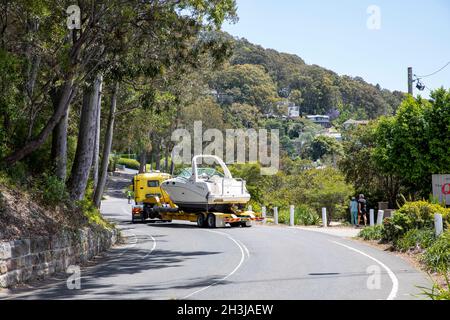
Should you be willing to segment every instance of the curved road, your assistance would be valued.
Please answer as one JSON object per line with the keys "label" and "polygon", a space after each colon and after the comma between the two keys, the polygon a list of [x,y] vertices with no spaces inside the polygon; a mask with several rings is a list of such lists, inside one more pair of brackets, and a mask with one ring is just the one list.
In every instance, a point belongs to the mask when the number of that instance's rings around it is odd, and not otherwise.
{"label": "curved road", "polygon": [[[109,184],[108,199],[102,204],[102,211],[107,218],[117,222],[125,238],[125,244],[113,249],[90,266],[82,268],[81,290],[68,290],[66,284],[67,275],[63,274],[40,282],[36,282],[25,288],[0,292],[0,298],[41,299],[223,299],[227,300],[304,299],[366,299],[370,300],[393,299],[418,299],[419,289],[415,286],[431,286],[424,273],[415,269],[401,258],[354,241],[325,234],[292,228],[259,226],[247,229],[220,229],[212,230],[198,229],[195,225],[178,222],[170,224],[130,224],[130,207],[122,197],[121,188],[127,185],[129,179],[114,178]],[[379,272],[379,278],[372,275]]]}

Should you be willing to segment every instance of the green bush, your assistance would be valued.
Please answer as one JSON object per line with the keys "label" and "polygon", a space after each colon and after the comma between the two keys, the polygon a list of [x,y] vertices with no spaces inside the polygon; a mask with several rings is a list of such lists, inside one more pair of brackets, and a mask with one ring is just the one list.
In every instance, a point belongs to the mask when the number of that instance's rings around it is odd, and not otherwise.
{"label": "green bush", "polygon": [[447,274],[450,269],[450,231],[447,230],[428,248],[422,256],[421,260],[426,266],[429,271],[434,272],[438,272],[443,274]]}
{"label": "green bush", "polygon": [[407,251],[418,248],[420,250],[426,249],[430,247],[434,243],[436,239],[434,230],[430,229],[421,229],[423,230],[415,229],[411,229],[402,237],[397,241],[395,245],[397,250],[403,251]]}
{"label": "green bush", "polygon": [[18,186],[27,184],[27,182],[29,178],[29,173],[26,164],[22,163],[23,162],[19,162],[12,166],[13,167],[9,167],[5,170],[8,178],[9,182],[8,184],[12,186]]}
{"label": "green bush", "polygon": [[377,226],[368,227],[363,229],[358,235],[358,237],[363,239],[366,240],[380,240],[382,239],[383,231],[384,227],[381,225],[375,225]]}
{"label": "green bush", "polygon": [[117,160],[117,164],[119,165],[123,165],[130,169],[139,170],[140,168],[140,164],[137,160],[121,158]]}
{"label": "green bush", "polygon": [[[294,215],[294,219],[295,225],[302,225],[307,226],[316,225],[320,224],[320,219],[318,215],[315,210],[311,208],[306,205],[299,205],[295,210]],[[279,223],[284,224],[290,224],[290,210],[281,210],[279,213]]]}
{"label": "green bush", "polygon": [[409,230],[413,228],[413,225],[410,217],[405,214],[401,212],[396,212],[389,218],[385,219],[383,225],[384,227],[382,233],[382,240],[390,242],[395,242]]}
{"label": "green bush", "polygon": [[450,222],[450,209],[444,207],[439,204],[435,204],[425,201],[418,201],[414,202],[406,202],[397,212],[403,213],[409,217],[414,228],[421,229],[428,228],[432,228],[434,225],[434,216],[436,213],[441,214],[446,222]]}
{"label": "green bush", "polygon": [[120,158],[121,157],[119,157],[115,155],[110,155],[109,158],[108,168],[108,172],[114,172],[116,171],[116,167]]}
{"label": "green bush", "polygon": [[50,205],[55,205],[59,203],[63,202],[68,199],[68,194],[66,190],[66,186],[64,181],[60,180],[58,177],[51,175],[44,174],[42,180],[41,191],[44,202]]}
{"label": "green bush", "polygon": [[395,243],[410,230],[415,229],[432,229],[434,226],[434,216],[437,212],[442,215],[444,219],[446,228],[448,226],[450,217],[450,209],[445,208],[440,205],[431,203],[424,201],[418,201],[416,202],[408,202],[404,205],[389,218],[385,219],[384,223],[383,240],[390,241]]}
{"label": "green bush", "polygon": [[320,223],[320,218],[316,211],[308,206],[306,205],[300,205],[295,211],[295,217],[294,215],[295,224],[298,225],[303,225],[307,226],[314,225],[319,225]]}

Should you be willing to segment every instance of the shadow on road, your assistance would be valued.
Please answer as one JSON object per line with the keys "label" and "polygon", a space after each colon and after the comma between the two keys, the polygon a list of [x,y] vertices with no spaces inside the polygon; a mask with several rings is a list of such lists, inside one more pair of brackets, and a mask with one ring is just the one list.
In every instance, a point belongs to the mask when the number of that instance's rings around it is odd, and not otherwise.
{"label": "shadow on road", "polygon": [[[111,251],[107,256],[96,259],[96,266],[81,271],[81,276],[82,290],[68,290],[66,284],[67,279],[70,275],[61,274],[57,275],[54,279],[60,282],[57,286],[52,285],[51,288],[40,289],[39,284],[35,287],[35,291],[23,298],[28,299],[81,299],[85,298],[92,299],[100,299],[110,296],[125,297],[131,293],[139,293],[140,287],[135,285],[128,287],[127,284],[131,283],[150,270],[169,268],[177,268],[181,267],[189,261],[204,256],[217,255],[223,252],[193,251],[188,252],[164,250],[156,250],[152,252],[148,249],[123,247]],[[131,245],[138,245],[154,241],[145,236],[137,236],[135,242]],[[170,289],[170,286],[159,287],[155,286],[146,286],[149,291]],[[113,278],[120,279],[120,284],[115,283],[107,278]],[[200,286],[203,284],[193,284],[192,287]],[[165,237],[161,235],[152,237],[157,238]],[[133,241],[133,237],[129,237],[129,241]],[[204,279],[205,283],[212,279]],[[15,293],[20,293],[20,288]]]}

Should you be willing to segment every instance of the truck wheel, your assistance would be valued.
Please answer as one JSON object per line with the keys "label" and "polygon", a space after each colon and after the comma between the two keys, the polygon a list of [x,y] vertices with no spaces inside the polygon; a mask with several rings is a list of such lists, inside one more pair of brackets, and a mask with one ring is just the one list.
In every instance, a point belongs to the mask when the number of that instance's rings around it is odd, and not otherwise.
{"label": "truck wheel", "polygon": [[242,228],[248,228],[252,227],[252,224],[249,222],[243,222],[241,225]]}
{"label": "truck wheel", "polygon": [[207,224],[208,228],[212,228],[210,229],[216,228],[216,216],[213,214],[209,214],[207,218]]}
{"label": "truck wheel", "polygon": [[197,225],[200,229],[201,228],[205,227],[205,219],[203,214],[198,214],[197,217]]}

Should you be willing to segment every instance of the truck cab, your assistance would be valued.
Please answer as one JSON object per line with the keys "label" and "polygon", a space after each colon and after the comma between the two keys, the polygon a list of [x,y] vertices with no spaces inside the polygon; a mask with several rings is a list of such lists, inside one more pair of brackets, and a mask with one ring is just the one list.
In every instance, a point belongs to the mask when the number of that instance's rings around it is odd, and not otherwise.
{"label": "truck cab", "polygon": [[129,187],[134,193],[135,206],[136,210],[133,209],[133,221],[137,220],[144,221],[147,219],[156,219],[160,218],[158,211],[152,209],[163,204],[171,206],[173,205],[168,194],[160,187],[163,182],[171,178],[171,175],[156,171],[133,176],[132,183]]}

